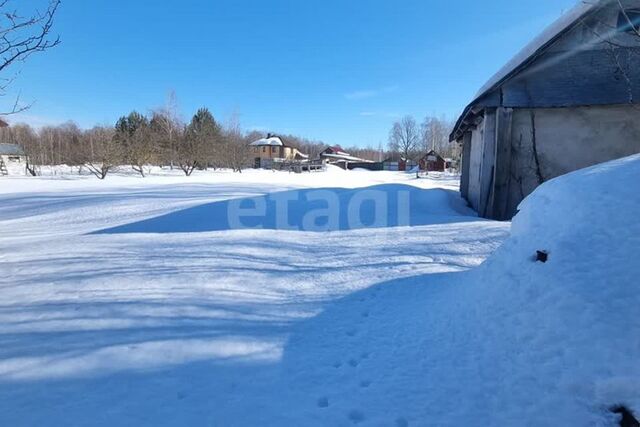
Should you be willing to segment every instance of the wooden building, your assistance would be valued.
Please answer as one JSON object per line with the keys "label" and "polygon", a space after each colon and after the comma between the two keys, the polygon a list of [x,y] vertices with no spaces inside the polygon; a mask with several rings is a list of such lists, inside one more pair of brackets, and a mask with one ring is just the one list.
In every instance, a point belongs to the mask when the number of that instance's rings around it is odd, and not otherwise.
{"label": "wooden building", "polygon": [[399,153],[392,153],[391,155],[382,161],[383,166],[383,170],[390,171],[407,171],[412,169],[418,165],[414,160],[406,158]]}
{"label": "wooden building", "polygon": [[19,145],[4,143],[0,143],[0,175],[24,175],[27,164],[27,157],[23,149]]}
{"label": "wooden building", "polygon": [[433,150],[431,150],[424,156],[419,160],[420,170],[431,172],[444,172],[447,167],[447,163],[446,160]]}
{"label": "wooden building", "polygon": [[350,165],[357,163],[357,164],[374,163],[374,162],[356,157],[346,152],[338,145],[325,148],[319,155],[319,158],[326,164],[338,166],[346,170],[351,169]]}
{"label": "wooden building", "polygon": [[640,152],[640,24],[640,0],[595,0],[579,3],[535,39],[481,88],[474,100],[467,106],[455,125],[450,139],[462,145],[462,164],[461,193],[481,216],[502,220],[510,219],[517,211],[518,204],[540,184],[557,176],[585,167]]}

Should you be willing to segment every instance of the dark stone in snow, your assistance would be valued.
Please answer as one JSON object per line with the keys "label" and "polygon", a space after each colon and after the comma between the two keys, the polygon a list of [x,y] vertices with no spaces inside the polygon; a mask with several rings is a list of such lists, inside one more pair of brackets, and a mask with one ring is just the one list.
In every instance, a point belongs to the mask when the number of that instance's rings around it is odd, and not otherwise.
{"label": "dark stone in snow", "polygon": [[537,251],[536,254],[536,261],[539,262],[546,263],[548,259],[548,252],[544,251]]}

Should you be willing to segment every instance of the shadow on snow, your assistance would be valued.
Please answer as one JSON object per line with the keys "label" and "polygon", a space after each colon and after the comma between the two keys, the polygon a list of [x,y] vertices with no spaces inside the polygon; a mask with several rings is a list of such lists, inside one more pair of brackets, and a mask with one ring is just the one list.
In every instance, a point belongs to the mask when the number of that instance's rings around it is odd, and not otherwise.
{"label": "shadow on snow", "polygon": [[335,188],[291,190],[253,197],[212,202],[132,223],[97,231],[92,234],[151,233],[180,233],[203,232],[243,229],[295,230],[302,231],[328,231],[440,224],[478,220],[474,212],[468,208],[456,192],[442,189],[423,190],[409,185],[386,184],[355,189]]}

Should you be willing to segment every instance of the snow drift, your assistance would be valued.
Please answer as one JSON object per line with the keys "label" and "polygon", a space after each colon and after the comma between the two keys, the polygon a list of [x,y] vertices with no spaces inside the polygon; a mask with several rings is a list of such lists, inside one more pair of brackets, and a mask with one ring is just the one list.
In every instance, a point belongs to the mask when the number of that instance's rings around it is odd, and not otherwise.
{"label": "snow drift", "polygon": [[[640,154],[575,172],[547,182],[522,202],[519,214],[513,219],[511,236],[496,253],[469,277],[467,303],[476,307],[477,332],[482,338],[477,344],[485,348],[490,345],[495,367],[492,374],[503,377],[498,395],[501,409],[492,416],[492,420],[515,422],[517,416],[531,425],[606,425],[610,420],[609,408],[620,403],[640,414],[640,241]],[[548,252],[548,262],[536,262],[536,251]]]}
{"label": "snow drift", "polygon": [[[284,400],[302,408],[312,405],[315,397],[322,412],[310,412],[295,422],[317,418],[317,425],[347,425],[349,421],[374,425],[503,426],[615,426],[618,416],[609,411],[614,405],[623,405],[640,414],[640,282],[640,193],[636,190],[640,177],[640,155],[580,171],[545,183],[521,204],[521,211],[514,220],[511,237],[476,270],[425,275],[390,281],[351,295],[299,327],[285,347],[284,362],[293,379]],[[548,251],[547,263],[535,262],[537,250]]]}
{"label": "snow drift", "polygon": [[[470,217],[450,192],[416,190],[414,212],[420,225],[319,233],[272,230],[217,230],[218,201],[284,191],[300,180],[318,178],[268,173],[269,180],[281,180],[279,190],[273,190],[273,181],[259,188],[267,173],[243,174],[247,186],[232,182],[190,184],[131,187],[131,181],[112,179],[112,190],[92,190],[84,181],[46,181],[59,189],[43,194],[30,180],[10,179],[11,185],[34,185],[30,191],[5,190],[0,207],[0,225],[6,232],[0,242],[2,304],[0,308],[0,425],[9,425],[126,425],[343,426],[364,425],[417,426],[615,426],[618,417],[608,409],[621,404],[640,414],[640,322],[638,318],[640,264],[640,155],[569,174],[544,184],[523,202],[506,241],[507,224]],[[399,174],[345,172],[334,175],[348,184],[363,182],[393,196],[403,187],[374,185]],[[309,208],[305,186],[289,212],[292,225]],[[345,189],[337,193],[342,209],[358,192]],[[536,250],[548,252],[547,263],[535,262]],[[434,182],[429,178],[411,181],[429,188]],[[89,233],[125,223],[124,228]]]}

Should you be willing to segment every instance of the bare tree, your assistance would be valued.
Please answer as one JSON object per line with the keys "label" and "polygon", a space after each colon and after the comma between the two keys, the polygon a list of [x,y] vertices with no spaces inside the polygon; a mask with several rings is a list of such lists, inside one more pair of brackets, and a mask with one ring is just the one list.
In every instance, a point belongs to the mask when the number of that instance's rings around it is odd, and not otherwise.
{"label": "bare tree", "polygon": [[394,123],[390,132],[389,139],[389,147],[390,151],[399,152],[405,159],[409,159],[414,155],[420,140],[420,133],[415,119],[411,116],[407,115],[400,120]]}
{"label": "bare tree", "polygon": [[145,176],[145,168],[156,160],[157,151],[153,141],[153,135],[147,118],[141,114],[134,111],[127,116],[121,117],[116,124],[115,131],[115,140],[119,143],[124,154],[124,160],[131,165],[132,169],[137,172],[143,177]]}
{"label": "bare tree", "polygon": [[14,126],[0,129],[0,142],[5,143],[16,144],[22,147],[27,157],[26,165],[25,165],[27,173],[33,176],[37,176],[40,175],[40,169],[39,165],[41,160],[40,155],[42,151],[39,146],[40,140],[37,133],[28,125],[23,124],[19,124]]}
{"label": "bare tree", "polygon": [[455,123],[443,116],[439,118],[434,116],[426,116],[421,125],[421,150],[424,152],[434,150],[443,156],[450,157],[455,157],[455,152],[457,147],[449,142],[449,135]]}
{"label": "bare tree", "polygon": [[640,57],[640,14],[636,4],[630,7],[630,1],[616,0],[605,5],[606,11],[618,13],[618,19],[612,22],[607,19],[588,19],[581,22],[594,36],[593,44],[600,44],[609,57],[614,69],[615,79],[623,82],[626,86],[628,98],[628,103],[637,107],[637,100],[634,95],[635,89],[638,85],[638,64]]}
{"label": "bare tree", "polygon": [[234,114],[229,121],[224,130],[223,137],[223,144],[221,152],[221,157],[222,165],[230,168],[235,172],[241,173],[244,168],[250,164],[250,153],[249,145],[251,140],[249,136],[244,137],[239,123],[238,116]]}
{"label": "bare tree", "polygon": [[115,129],[108,127],[96,127],[84,133],[84,143],[81,149],[81,156],[82,164],[94,175],[100,179],[105,179],[108,173],[118,166],[122,159],[122,153],[121,146],[115,141]]}
{"label": "bare tree", "polygon": [[[52,37],[51,32],[55,16],[60,4],[60,0],[48,0],[48,6],[44,12],[37,11],[30,15],[24,17],[16,10],[12,8],[10,0],[0,0],[0,77],[0,96],[5,96],[10,85],[15,80],[15,75],[7,75],[10,69],[15,63],[24,61],[34,53],[41,52],[54,47],[60,43],[60,38],[56,36]],[[31,105],[24,106],[20,105],[20,99],[18,95],[10,110],[2,113],[0,115],[13,114],[27,110]]]}
{"label": "bare tree", "polygon": [[153,137],[159,144],[159,153],[160,159],[164,164],[168,164],[172,169],[177,160],[177,144],[178,138],[184,127],[184,125],[180,117],[178,104],[176,95],[174,91],[170,91],[168,95],[165,106],[157,109],[152,112],[152,116],[150,124]]}

